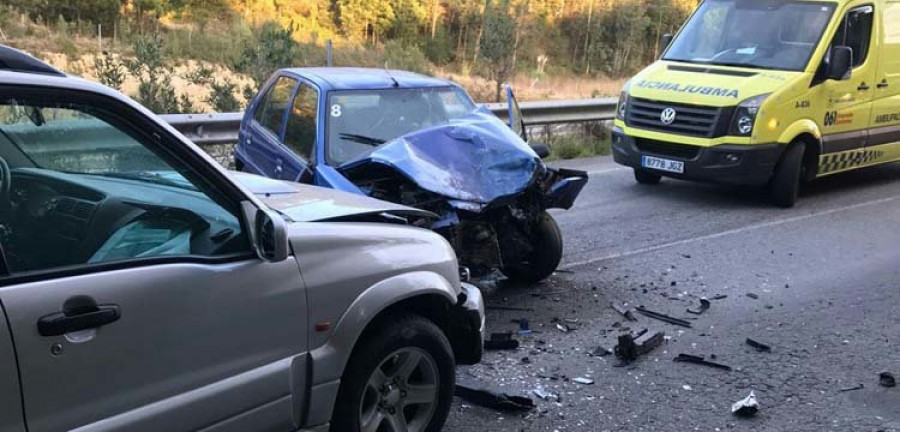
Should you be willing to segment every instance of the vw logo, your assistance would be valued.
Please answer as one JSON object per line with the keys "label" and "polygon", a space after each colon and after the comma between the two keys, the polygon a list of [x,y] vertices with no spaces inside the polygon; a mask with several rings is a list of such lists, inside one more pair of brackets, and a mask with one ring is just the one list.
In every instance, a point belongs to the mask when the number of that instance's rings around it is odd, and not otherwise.
{"label": "vw logo", "polygon": [[667,108],[662,111],[660,118],[661,122],[666,125],[671,125],[675,121],[677,114],[676,110],[672,108]]}

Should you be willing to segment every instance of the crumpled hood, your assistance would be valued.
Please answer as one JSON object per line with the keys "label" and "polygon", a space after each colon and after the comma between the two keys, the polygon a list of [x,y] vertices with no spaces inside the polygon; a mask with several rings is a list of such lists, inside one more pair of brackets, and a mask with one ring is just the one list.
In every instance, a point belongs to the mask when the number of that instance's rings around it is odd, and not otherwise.
{"label": "crumpled hood", "polygon": [[444,125],[413,132],[386,143],[357,159],[340,166],[339,170],[350,179],[375,164],[385,165],[399,172],[423,189],[449,198],[469,203],[488,204],[498,198],[518,194],[531,184],[535,171],[541,162],[532,149],[506,125],[492,114],[478,111]]}
{"label": "crumpled hood", "polygon": [[298,183],[276,180],[252,174],[232,171],[231,176],[254,194],[268,206],[296,222],[305,222],[335,220],[387,213],[399,216],[412,216],[435,217],[432,213],[418,209],[341,191]]}
{"label": "crumpled hood", "polygon": [[658,61],[642,71],[630,81],[629,96],[647,99],[717,107],[734,106],[747,99],[762,94],[771,93],[783,87],[786,82],[803,74],[799,72],[753,69],[708,65]]}

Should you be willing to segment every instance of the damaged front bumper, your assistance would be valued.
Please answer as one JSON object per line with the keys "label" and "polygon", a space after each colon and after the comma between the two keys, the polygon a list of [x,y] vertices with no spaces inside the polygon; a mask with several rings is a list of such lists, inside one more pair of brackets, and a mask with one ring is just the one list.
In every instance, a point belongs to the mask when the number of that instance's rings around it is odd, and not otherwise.
{"label": "damaged front bumper", "polygon": [[483,343],[485,331],[485,308],[482,293],[476,286],[463,282],[461,286],[462,292],[459,296],[458,303],[453,309],[448,325],[450,340],[453,348],[457,364],[474,364],[480,362],[483,351]]}
{"label": "damaged front bumper", "polygon": [[554,183],[550,187],[545,195],[543,204],[545,208],[555,208],[568,209],[573,205],[575,200],[588,181],[588,173],[584,171],[559,168],[561,169],[548,170],[556,176]]}

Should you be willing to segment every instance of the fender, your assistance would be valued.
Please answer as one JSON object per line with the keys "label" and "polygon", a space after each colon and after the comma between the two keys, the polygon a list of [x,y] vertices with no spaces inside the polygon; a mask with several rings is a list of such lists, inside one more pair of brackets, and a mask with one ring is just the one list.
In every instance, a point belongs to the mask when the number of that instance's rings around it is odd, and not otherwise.
{"label": "fender", "polygon": [[311,392],[305,425],[320,425],[330,421],[331,410],[324,407],[333,407],[343,372],[360,335],[379,314],[392,305],[407,299],[422,295],[437,295],[445,299],[450,306],[457,302],[457,294],[450,282],[436,272],[419,271],[396,275],[378,282],[367,289],[354,301],[343,315],[325,344],[310,352],[312,367]]}
{"label": "fender", "polygon": [[819,149],[819,154],[821,154],[822,133],[817,124],[813,121],[809,119],[802,119],[792,123],[789,127],[785,128],[779,137],[777,142],[784,144],[789,144],[799,136],[808,133],[816,138]]}
{"label": "fender", "polygon": [[359,336],[370,322],[383,311],[392,305],[415,296],[436,294],[445,299],[450,307],[457,302],[457,292],[446,279],[437,273],[426,271],[418,271],[396,275],[372,285],[356,298],[341,318],[325,344],[311,352],[314,367],[313,384],[319,384],[341,377],[346,363]]}

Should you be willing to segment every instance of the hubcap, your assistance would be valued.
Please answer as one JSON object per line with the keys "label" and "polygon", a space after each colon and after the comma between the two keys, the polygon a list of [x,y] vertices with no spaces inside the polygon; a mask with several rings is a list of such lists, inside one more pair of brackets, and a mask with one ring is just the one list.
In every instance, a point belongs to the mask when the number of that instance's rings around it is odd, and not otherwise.
{"label": "hubcap", "polygon": [[440,380],[436,363],[427,351],[413,346],[397,350],[384,358],[368,379],[360,407],[359,421],[361,432],[422,432],[433,418],[437,403]]}

